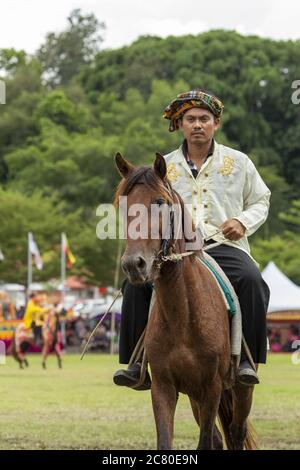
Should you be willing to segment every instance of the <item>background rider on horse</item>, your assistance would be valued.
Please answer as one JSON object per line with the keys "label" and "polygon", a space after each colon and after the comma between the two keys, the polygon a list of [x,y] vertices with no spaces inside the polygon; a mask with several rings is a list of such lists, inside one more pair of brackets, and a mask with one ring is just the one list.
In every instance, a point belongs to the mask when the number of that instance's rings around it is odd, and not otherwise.
{"label": "background rider on horse", "polygon": [[28,302],[26,308],[23,320],[26,330],[28,331],[32,330],[34,337],[34,341],[36,345],[40,345],[42,341],[42,328],[45,314],[49,312],[49,308],[42,307],[42,303],[43,301],[42,297],[38,294],[32,293]]}

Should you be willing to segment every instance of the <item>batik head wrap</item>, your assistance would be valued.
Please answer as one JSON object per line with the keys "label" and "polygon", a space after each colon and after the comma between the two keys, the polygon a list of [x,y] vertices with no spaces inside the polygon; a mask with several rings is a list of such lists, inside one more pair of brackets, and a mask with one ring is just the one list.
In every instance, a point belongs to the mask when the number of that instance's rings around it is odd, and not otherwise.
{"label": "batik head wrap", "polygon": [[179,121],[182,117],[185,112],[190,109],[195,107],[208,109],[214,116],[218,118],[222,115],[224,107],[223,103],[217,97],[210,94],[206,92],[197,90],[193,90],[191,91],[179,94],[176,99],[171,102],[165,109],[163,117],[170,120],[169,132],[173,132],[179,128]]}

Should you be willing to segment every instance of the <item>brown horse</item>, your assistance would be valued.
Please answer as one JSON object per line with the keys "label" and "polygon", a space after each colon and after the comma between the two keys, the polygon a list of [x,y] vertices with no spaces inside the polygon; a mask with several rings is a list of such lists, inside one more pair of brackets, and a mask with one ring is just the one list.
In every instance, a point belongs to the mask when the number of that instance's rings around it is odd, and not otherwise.
{"label": "brown horse", "polygon": [[[228,449],[255,449],[256,445],[248,419],[252,402],[253,387],[235,384],[229,380],[231,360],[230,343],[230,329],[227,309],[216,282],[212,276],[195,255],[186,257],[175,263],[161,257],[162,254],[181,253],[186,251],[186,239],[184,235],[177,237],[171,226],[169,239],[165,240],[162,233],[161,218],[159,222],[160,239],[151,239],[151,205],[172,204],[180,203],[182,218],[181,222],[184,227],[189,216],[180,197],[171,187],[166,176],[166,164],[163,157],[157,153],[153,167],[135,168],[118,153],[115,161],[123,178],[116,193],[115,203],[117,204],[120,196],[127,196],[127,204],[128,210],[134,203],[141,203],[147,208],[148,226],[148,237],[131,237],[128,230],[126,248],[122,261],[122,268],[132,284],[142,284],[146,282],[154,282],[156,298],[146,331],[145,347],[152,374],[151,394],[157,432],[157,449],[172,449],[174,415],[179,392],[187,394],[190,400],[194,416],[200,428],[200,435],[198,449],[223,449],[222,436],[216,425],[217,415],[221,424]],[[126,213],[128,228],[133,218]]]}
{"label": "brown horse", "polygon": [[34,344],[33,334],[26,329],[24,323],[20,323],[15,330],[13,335],[11,344],[9,348],[9,351],[18,363],[21,370],[22,368],[30,366],[26,357],[26,353],[30,346]]}
{"label": "brown horse", "polygon": [[59,321],[59,317],[57,313],[52,309],[46,317],[43,324],[42,333],[43,342],[42,357],[42,367],[46,370],[46,362],[51,348],[53,348],[57,358],[57,363],[59,368],[62,368],[62,354],[60,345],[61,341],[60,333],[58,329]]}
{"label": "brown horse", "polygon": [[[57,330],[57,318],[55,312],[51,311],[47,316],[43,324],[42,331],[42,367],[46,370],[46,360],[51,348],[53,348],[57,358],[58,366],[60,369],[62,366],[62,357],[61,353],[59,333]],[[20,323],[14,333],[10,347],[10,351],[15,360],[19,363],[19,367],[22,369],[29,366],[26,354],[30,346],[38,346],[35,341],[32,331],[25,328],[24,323]]]}

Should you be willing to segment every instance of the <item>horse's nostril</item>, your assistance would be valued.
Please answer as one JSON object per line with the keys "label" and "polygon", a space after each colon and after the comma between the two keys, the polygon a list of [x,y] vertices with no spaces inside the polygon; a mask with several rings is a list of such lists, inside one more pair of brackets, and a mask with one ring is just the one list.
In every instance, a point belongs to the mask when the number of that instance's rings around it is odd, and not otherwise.
{"label": "horse's nostril", "polygon": [[144,258],[140,256],[131,256],[124,258],[121,262],[122,269],[125,275],[128,276],[138,276],[143,275],[144,277],[144,273],[146,269],[146,262]]}
{"label": "horse's nostril", "polygon": [[144,268],[146,264],[145,260],[141,257],[138,257],[137,261],[137,265],[138,269],[142,269]]}

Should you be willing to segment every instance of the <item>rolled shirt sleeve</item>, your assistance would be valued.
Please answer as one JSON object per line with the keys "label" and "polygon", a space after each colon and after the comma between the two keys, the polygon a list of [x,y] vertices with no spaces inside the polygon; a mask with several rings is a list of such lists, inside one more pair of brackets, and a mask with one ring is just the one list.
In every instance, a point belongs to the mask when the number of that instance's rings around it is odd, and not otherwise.
{"label": "rolled shirt sleeve", "polygon": [[246,235],[249,236],[256,232],[257,229],[264,223],[267,218],[269,210],[271,193],[269,189],[263,181],[254,165],[252,161],[248,157],[246,172],[244,189],[243,194],[244,203],[243,212],[234,218],[242,223],[246,229]]}

